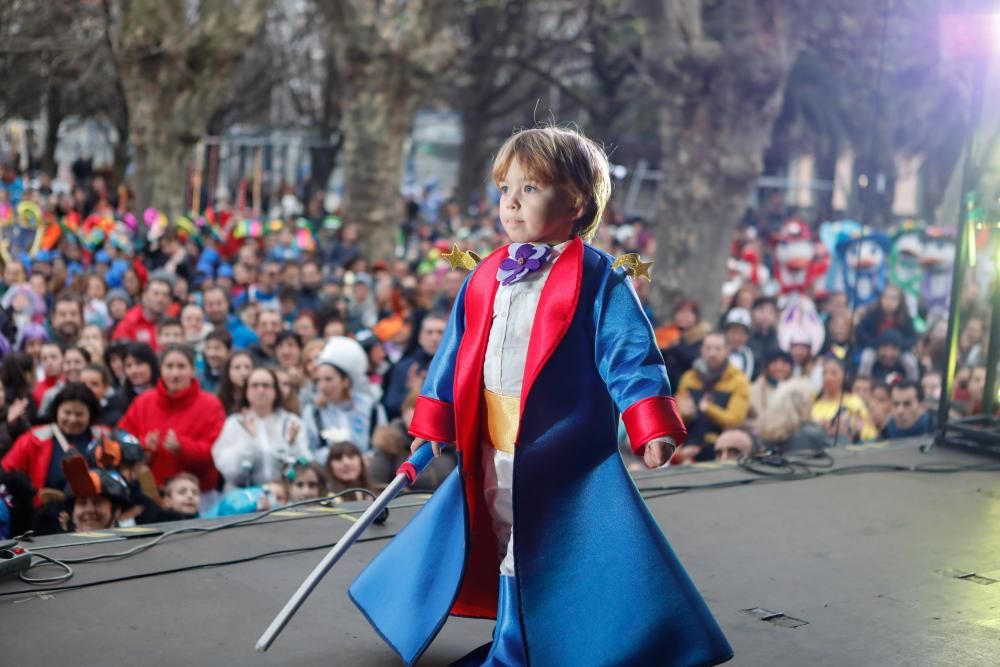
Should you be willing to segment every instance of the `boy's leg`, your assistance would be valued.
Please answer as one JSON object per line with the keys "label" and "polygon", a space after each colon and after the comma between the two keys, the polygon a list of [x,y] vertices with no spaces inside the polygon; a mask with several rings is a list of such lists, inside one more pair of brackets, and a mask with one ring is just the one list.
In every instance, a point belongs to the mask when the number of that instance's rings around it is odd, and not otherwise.
{"label": "boy's leg", "polygon": [[514,576],[513,545],[513,527],[512,488],[514,455],[494,449],[488,442],[483,442],[481,448],[483,452],[484,496],[492,517],[494,532],[497,538],[498,554],[502,560],[500,570],[502,576]]}

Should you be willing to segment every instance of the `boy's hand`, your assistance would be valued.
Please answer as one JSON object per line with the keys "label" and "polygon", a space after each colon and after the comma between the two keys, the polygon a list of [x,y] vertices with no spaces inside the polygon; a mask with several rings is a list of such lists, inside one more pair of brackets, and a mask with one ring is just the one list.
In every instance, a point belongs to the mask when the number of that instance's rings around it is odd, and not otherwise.
{"label": "boy's hand", "polygon": [[[411,453],[415,453],[426,442],[426,440],[418,437],[413,440],[411,444],[410,449]],[[432,450],[435,458],[439,457],[441,453],[440,444],[437,442],[432,442]]]}
{"label": "boy's hand", "polygon": [[645,465],[649,468],[657,468],[663,466],[669,461],[675,451],[676,447],[671,440],[664,438],[653,440],[646,444],[643,458]]}

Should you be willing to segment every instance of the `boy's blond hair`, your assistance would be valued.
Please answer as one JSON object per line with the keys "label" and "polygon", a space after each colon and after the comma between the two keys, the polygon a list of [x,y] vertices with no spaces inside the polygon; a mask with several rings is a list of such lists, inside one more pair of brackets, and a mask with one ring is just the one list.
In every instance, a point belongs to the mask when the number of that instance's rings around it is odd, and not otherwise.
{"label": "boy's blond hair", "polygon": [[199,494],[200,492],[200,486],[198,478],[193,474],[185,472],[181,472],[170,478],[166,483],[164,489],[164,496],[170,496],[179,482],[182,481],[189,481],[199,488]]}
{"label": "boy's blond hair", "polygon": [[608,159],[603,149],[596,143],[575,130],[553,127],[520,130],[505,141],[495,159],[492,172],[494,182],[499,184],[506,176],[512,162],[516,160],[526,174],[544,184],[567,187],[584,213],[574,224],[573,233],[588,242],[596,233],[611,193],[611,183]]}

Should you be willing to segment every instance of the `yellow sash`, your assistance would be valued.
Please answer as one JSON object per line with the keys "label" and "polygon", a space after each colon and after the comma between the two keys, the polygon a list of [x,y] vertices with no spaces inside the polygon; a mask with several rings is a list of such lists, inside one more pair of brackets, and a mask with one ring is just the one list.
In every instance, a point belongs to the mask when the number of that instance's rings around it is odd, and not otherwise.
{"label": "yellow sash", "polygon": [[519,398],[507,396],[484,390],[483,395],[483,406],[481,428],[481,436],[496,449],[513,455],[515,448],[515,440],[518,432],[520,404]]}

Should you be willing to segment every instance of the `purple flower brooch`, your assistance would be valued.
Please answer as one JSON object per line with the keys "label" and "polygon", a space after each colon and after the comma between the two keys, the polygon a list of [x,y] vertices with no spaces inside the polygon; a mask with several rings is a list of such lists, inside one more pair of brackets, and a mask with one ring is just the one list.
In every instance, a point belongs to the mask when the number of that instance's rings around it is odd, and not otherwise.
{"label": "purple flower brooch", "polygon": [[529,243],[514,243],[509,246],[509,257],[504,259],[500,264],[497,274],[497,280],[505,286],[520,280],[526,276],[537,271],[548,261],[552,254],[551,246],[543,244],[536,245]]}

